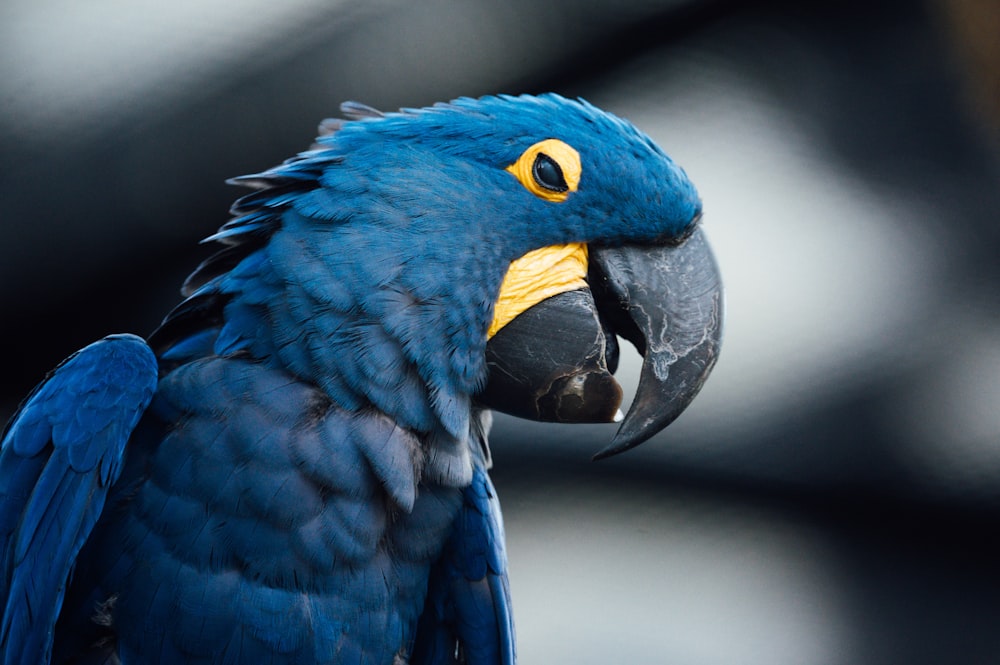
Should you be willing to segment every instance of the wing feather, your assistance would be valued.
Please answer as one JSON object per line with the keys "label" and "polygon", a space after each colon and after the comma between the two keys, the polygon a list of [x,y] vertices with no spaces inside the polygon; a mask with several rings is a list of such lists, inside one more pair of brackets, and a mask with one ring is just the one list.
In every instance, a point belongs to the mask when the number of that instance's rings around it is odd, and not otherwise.
{"label": "wing feather", "polygon": [[130,335],[113,335],[88,346],[67,359],[32,392],[4,431],[0,454],[0,599],[4,599],[0,624],[0,663],[5,665],[49,662],[54,628],[75,559],[102,511],[109,487],[117,480],[127,441],[156,390],[158,363],[143,339]]}
{"label": "wing feather", "polygon": [[516,661],[513,624],[502,519],[496,493],[485,470],[479,466],[474,470],[472,483],[463,492],[463,506],[454,524],[454,529],[441,558],[432,570],[424,612],[420,620],[412,662],[421,665],[513,665]]}

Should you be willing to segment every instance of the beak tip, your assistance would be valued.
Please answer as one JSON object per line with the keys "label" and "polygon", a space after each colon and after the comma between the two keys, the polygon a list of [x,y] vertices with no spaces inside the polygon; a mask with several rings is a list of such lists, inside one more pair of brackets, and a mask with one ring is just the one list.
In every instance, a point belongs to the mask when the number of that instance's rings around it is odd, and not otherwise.
{"label": "beak tip", "polygon": [[591,458],[591,461],[597,462],[614,456],[629,450],[637,445],[627,442],[623,445],[619,443],[611,442],[613,443],[595,453]]}
{"label": "beak tip", "polygon": [[600,450],[591,456],[591,461],[594,462],[601,461],[616,454],[618,451],[614,450],[614,446],[609,446]]}
{"label": "beak tip", "polygon": [[627,451],[639,445],[644,442],[654,434],[656,430],[649,430],[637,432],[633,431],[626,432],[624,427],[621,426],[609,445],[601,449],[591,457],[592,461],[599,461],[619,454]]}

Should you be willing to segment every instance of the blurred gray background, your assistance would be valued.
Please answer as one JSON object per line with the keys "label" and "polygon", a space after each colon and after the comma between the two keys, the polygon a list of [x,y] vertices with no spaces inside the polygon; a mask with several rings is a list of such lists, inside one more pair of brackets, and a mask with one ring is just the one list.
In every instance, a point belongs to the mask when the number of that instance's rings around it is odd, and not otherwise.
{"label": "blurred gray background", "polygon": [[[521,663],[834,664],[1000,663],[1000,547],[993,541],[1000,517],[1000,7],[996,0],[788,3],[681,0],[424,1],[104,0],[5,0],[0,7],[0,348],[4,349],[0,419],[61,357],[111,331],[149,332],[176,302],[182,277],[212,250],[196,243],[225,221],[235,190],[224,179],[268,167],[310,145],[317,124],[347,98],[394,110],[464,95],[553,91],[586,99],[637,123],[688,170],[705,199],[705,224],[728,285],[728,322],[722,359],[702,395],[678,422],[641,449],[596,465],[587,461],[614,431],[606,426],[547,426],[498,417],[494,432],[495,477],[505,510]],[[639,360],[632,354],[621,369],[629,392]]]}

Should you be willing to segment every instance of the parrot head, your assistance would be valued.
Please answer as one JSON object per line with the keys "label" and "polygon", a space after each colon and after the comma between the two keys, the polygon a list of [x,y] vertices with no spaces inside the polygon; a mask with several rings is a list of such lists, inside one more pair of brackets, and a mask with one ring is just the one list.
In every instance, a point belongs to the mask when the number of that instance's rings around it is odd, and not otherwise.
{"label": "parrot head", "polygon": [[620,421],[622,390],[614,378],[619,336],[633,343],[645,357],[638,391],[616,437],[601,458],[640,444],[672,421],[693,399],[716,361],[721,337],[722,295],[718,269],[699,227],[701,201],[685,173],[650,139],[627,122],[581,101],[545,96],[464,98],[426,108],[384,113],[353,102],[341,106],[347,120],[325,120],[314,148],[268,171],[234,181],[258,189],[233,205],[234,218],[210,238],[227,246],[193,273],[185,287],[188,298],[157,331],[160,353],[168,361],[208,352],[277,359],[296,374],[314,380],[343,408],[377,407],[405,426],[429,432],[439,426],[459,439],[468,428],[469,412],[476,404],[532,419],[566,422]]}

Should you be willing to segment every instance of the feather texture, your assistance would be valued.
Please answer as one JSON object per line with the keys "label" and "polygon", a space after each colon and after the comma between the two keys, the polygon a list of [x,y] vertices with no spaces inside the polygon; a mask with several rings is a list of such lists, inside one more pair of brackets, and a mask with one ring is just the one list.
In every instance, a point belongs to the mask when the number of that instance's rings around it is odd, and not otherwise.
{"label": "feather texture", "polygon": [[65,361],[29,397],[6,429],[0,453],[0,476],[7,481],[0,486],[0,598],[5,598],[0,632],[0,653],[5,664],[27,664],[47,660],[52,648],[53,632],[76,556],[102,511],[108,491],[118,476],[126,442],[154,393],[157,373],[155,357],[142,340],[131,335],[109,337],[84,349]]}
{"label": "feather texture", "polygon": [[[682,171],[633,126],[583,102],[550,96],[487,97],[386,114],[352,101],[341,107],[346,120],[325,120],[313,148],[275,167],[231,181],[252,190],[232,205],[232,218],[207,240],[221,247],[186,280],[181,301],[146,343],[132,336],[112,336],[71,356],[27,399],[4,435],[0,461],[0,648],[5,663],[181,663],[328,664],[515,663],[514,635],[499,503],[489,479],[488,414],[474,405],[486,378],[486,336],[502,280],[510,262],[537,248],[573,242],[608,244],[656,242],[682,234],[701,204]],[[549,137],[572,145],[582,160],[579,187],[559,203],[540,199],[506,170],[529,146]]]}

